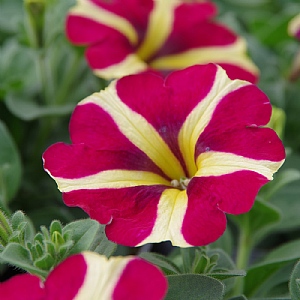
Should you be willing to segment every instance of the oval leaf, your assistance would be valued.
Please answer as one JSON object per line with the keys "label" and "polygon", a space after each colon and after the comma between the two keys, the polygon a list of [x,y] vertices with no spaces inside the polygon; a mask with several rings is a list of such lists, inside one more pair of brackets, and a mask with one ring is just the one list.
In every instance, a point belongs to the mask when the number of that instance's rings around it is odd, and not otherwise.
{"label": "oval leaf", "polygon": [[173,275],[167,276],[168,281],[169,285],[168,293],[165,300],[180,300],[184,299],[195,300],[219,300],[223,299],[224,289],[224,285],[219,281],[213,278],[208,277],[203,275],[195,274],[184,274],[182,275]]}

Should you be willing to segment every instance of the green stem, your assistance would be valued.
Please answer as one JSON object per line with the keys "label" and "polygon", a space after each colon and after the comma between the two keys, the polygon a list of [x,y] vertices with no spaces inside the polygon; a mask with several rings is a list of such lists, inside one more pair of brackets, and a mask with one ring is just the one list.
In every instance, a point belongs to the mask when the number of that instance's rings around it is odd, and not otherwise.
{"label": "green stem", "polygon": [[[242,226],[240,228],[238,244],[237,253],[236,263],[237,269],[244,270],[246,270],[248,266],[250,256],[252,249],[252,244],[249,229],[249,219],[247,215],[244,215],[243,218]],[[244,279],[246,278],[237,278],[234,290],[234,295],[239,295],[243,294],[244,288]]]}
{"label": "green stem", "polygon": [[183,263],[183,269],[184,273],[190,273],[191,271],[192,264],[190,255],[190,251],[189,248],[180,248],[181,255]]}
{"label": "green stem", "polygon": [[36,141],[33,152],[34,153],[32,157],[41,157],[42,154],[45,150],[46,142],[48,138],[52,128],[53,123],[53,119],[50,115],[49,117],[42,118],[38,121],[40,122],[38,135],[36,139]]}
{"label": "green stem", "polygon": [[64,78],[63,82],[62,82],[58,91],[55,97],[55,99],[54,103],[58,105],[60,105],[64,103],[68,93],[70,89],[71,84],[73,83],[74,79],[78,73],[77,74],[78,67],[81,61],[81,56],[78,54],[80,53],[75,53],[75,56],[74,56],[70,67],[68,73]]}
{"label": "green stem", "polygon": [[40,80],[41,89],[43,97],[43,103],[48,104],[51,100],[50,94],[49,91],[48,79],[49,79],[47,74],[48,70],[46,66],[45,55],[45,50],[43,49],[37,49],[36,60],[38,72]]}

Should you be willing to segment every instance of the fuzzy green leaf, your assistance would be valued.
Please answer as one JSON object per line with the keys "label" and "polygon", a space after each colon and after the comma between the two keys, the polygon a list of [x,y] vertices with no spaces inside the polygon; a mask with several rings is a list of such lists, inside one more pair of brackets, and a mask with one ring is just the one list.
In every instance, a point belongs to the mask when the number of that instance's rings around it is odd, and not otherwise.
{"label": "fuzzy green leaf", "polygon": [[299,300],[300,298],[300,262],[298,262],[295,266],[291,275],[290,280],[289,287],[292,300]]}
{"label": "fuzzy green leaf", "polygon": [[11,243],[7,245],[2,253],[0,253],[0,257],[1,261],[22,269],[30,273],[38,275],[44,277],[47,275],[47,272],[41,270],[33,265],[30,255],[29,251],[24,247],[19,244],[13,243]]}
{"label": "fuzzy green leaf", "polygon": [[55,264],[55,260],[49,253],[45,253],[43,256],[35,261],[34,264],[37,268],[47,271],[51,269],[54,265]]}
{"label": "fuzzy green leaf", "polygon": [[181,272],[179,268],[169,259],[166,256],[155,253],[144,252],[139,255],[142,258],[156,265],[162,269],[165,273],[169,275],[172,274],[180,274]]}
{"label": "fuzzy green leaf", "polygon": [[195,300],[219,300],[223,299],[224,291],[224,285],[219,281],[213,278],[198,274],[185,274],[181,275],[171,275],[167,277],[169,283],[169,287],[167,295],[165,299],[168,300],[180,300],[184,299]]}
{"label": "fuzzy green leaf", "polygon": [[253,266],[247,271],[247,275],[245,278],[245,296],[255,295],[255,293],[259,288],[268,278],[282,267],[286,265],[287,263],[295,261],[300,258],[300,240],[296,240],[291,242],[290,242],[281,246],[274,250],[268,255],[267,255],[263,261]]}
{"label": "fuzzy green leaf", "polygon": [[231,271],[226,271],[222,272],[218,271],[214,271],[205,275],[212,277],[216,279],[222,280],[234,277],[246,276],[246,272],[243,270],[229,270]]}
{"label": "fuzzy green leaf", "polygon": [[85,220],[80,220],[70,223],[63,228],[63,234],[68,231],[72,232],[72,240],[74,241],[74,245],[73,245],[67,255],[78,253],[83,251],[88,250],[94,251],[104,255],[109,256],[115,251],[115,244],[109,241],[105,235],[104,230],[104,226],[99,224],[98,222],[90,219],[83,219]]}

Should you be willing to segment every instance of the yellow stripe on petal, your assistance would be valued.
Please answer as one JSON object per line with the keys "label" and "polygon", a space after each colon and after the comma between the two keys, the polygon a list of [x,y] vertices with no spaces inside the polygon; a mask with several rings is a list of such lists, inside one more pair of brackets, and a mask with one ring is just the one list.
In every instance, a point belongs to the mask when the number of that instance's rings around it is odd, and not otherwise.
{"label": "yellow stripe on petal", "polygon": [[155,59],[150,64],[151,67],[157,69],[165,69],[169,70],[176,69],[180,69],[196,64],[219,63],[226,63],[238,66],[242,68],[247,70],[252,73],[256,74],[260,73],[258,69],[246,55],[246,44],[244,39],[240,38],[234,43],[226,46],[202,47],[193,49],[180,53],[166,56]]}
{"label": "yellow stripe on petal", "polygon": [[[222,99],[226,95],[231,92],[249,84],[248,82],[240,80],[230,80],[226,74],[226,72],[220,67],[218,67],[214,83],[210,91],[206,97],[194,108],[188,116],[180,130],[178,138],[179,145],[188,169],[189,177],[193,177],[197,170],[197,167],[194,158],[195,150],[195,146],[198,139],[200,135],[204,130],[210,121],[215,110],[218,104]],[[201,84],[201,81],[198,82]]]}
{"label": "yellow stripe on petal", "polygon": [[148,237],[137,246],[142,245],[146,243],[152,243],[170,240],[174,246],[185,247],[191,247],[191,245],[186,242],[181,232],[183,221],[188,204],[188,200],[187,195],[185,190],[181,191],[177,189],[166,189],[162,194],[158,205],[157,218],[155,224],[151,233]]}
{"label": "yellow stripe on petal", "polygon": [[127,264],[134,258],[132,257],[112,257],[108,259],[104,256],[95,253],[89,252],[83,252],[84,259],[87,265],[87,272],[82,286],[79,290],[74,300],[111,300],[113,295],[114,289],[122,273]]}
{"label": "yellow stripe on petal", "polygon": [[230,153],[216,152],[207,152],[199,155],[197,159],[197,164],[198,170],[195,176],[198,177],[219,176],[245,170],[248,171],[253,171],[265,177],[269,180],[273,180],[273,175],[280,167],[283,164],[284,160],[277,162],[270,161],[266,160],[259,160],[248,158],[234,154]]}
{"label": "yellow stripe on petal", "polygon": [[95,93],[78,104],[83,105],[87,103],[93,103],[99,106],[109,114],[117,125],[119,129],[131,142],[148,156],[169,178],[180,178],[185,175],[183,168],[178,160],[153,126],[141,115],[135,112],[125,105],[117,95],[116,87],[116,81],[110,84],[109,87],[99,93]]}
{"label": "yellow stripe on petal", "polygon": [[69,192],[77,190],[86,189],[100,189],[109,188],[113,189],[147,185],[145,186],[156,185],[163,185],[170,186],[170,182],[162,177],[154,173],[150,172],[141,171],[123,170],[108,170],[92,175],[74,179],[70,179],[58,177],[54,177],[50,175],[53,179],[57,182],[58,188],[61,192]]}
{"label": "yellow stripe on petal", "polygon": [[100,69],[95,69],[93,70],[94,74],[105,79],[109,80],[112,78],[120,78],[129,74],[133,74],[145,71],[148,67],[149,66],[136,55],[134,54],[130,54],[122,61],[120,63],[114,64],[106,68]]}
{"label": "yellow stripe on petal", "polygon": [[117,30],[118,31],[128,38],[132,45],[136,45],[138,41],[138,36],[136,31],[132,25],[126,19],[121,17],[102,8],[94,4],[88,0],[77,0],[77,5],[70,9],[70,14],[79,16],[87,18]]}
{"label": "yellow stripe on petal", "polygon": [[177,0],[155,0],[154,3],[154,8],[149,17],[149,22],[145,38],[141,45],[137,51],[137,54],[141,59],[146,60],[154,54],[165,42],[173,28],[174,15],[174,11],[176,7],[181,1]]}

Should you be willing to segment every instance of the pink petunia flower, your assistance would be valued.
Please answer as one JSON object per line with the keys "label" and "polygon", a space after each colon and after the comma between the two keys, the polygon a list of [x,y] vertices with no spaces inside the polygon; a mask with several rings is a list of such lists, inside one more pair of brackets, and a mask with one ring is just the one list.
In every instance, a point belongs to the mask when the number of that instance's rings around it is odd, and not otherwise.
{"label": "pink petunia flower", "polygon": [[60,264],[49,274],[44,283],[35,275],[26,274],[18,275],[0,284],[0,291],[1,299],[10,300],[98,300],[138,300],[142,299],[149,300],[159,300],[163,299],[167,291],[167,281],[163,274],[157,267],[138,257],[113,257],[109,259],[103,256],[90,252],[83,252],[83,253],[71,256]]}
{"label": "pink petunia flower", "polygon": [[300,14],[298,14],[290,21],[288,27],[288,31],[290,35],[295,37],[300,40]]}
{"label": "pink petunia flower", "polygon": [[123,76],[140,72],[150,69],[159,71],[164,74],[196,64],[216,63],[222,66],[227,72],[230,78],[247,80],[253,83],[257,80],[258,70],[246,54],[246,44],[243,38],[239,37],[225,26],[213,20],[216,14],[216,6],[209,1],[157,0],[77,0],[77,5],[70,10],[66,22],[66,32],[70,41],[76,45],[87,46],[86,57],[95,74],[106,79],[119,78]]}
{"label": "pink petunia flower", "polygon": [[70,124],[70,134],[73,145],[58,143],[48,148],[43,156],[45,170],[54,178],[63,194],[64,202],[70,206],[79,206],[95,219],[106,225],[106,233],[109,239],[117,243],[132,246],[136,246],[151,242],[160,242],[168,239],[175,245],[183,247],[204,245],[213,242],[222,235],[226,226],[225,213],[240,214],[249,211],[260,187],[272,179],[272,175],[283,163],[285,156],[284,148],[274,130],[262,127],[268,123],[271,113],[271,106],[267,96],[254,85],[242,80],[230,80],[222,68],[213,64],[202,66],[194,66],[170,74],[166,79],[147,73],[127,76],[113,82],[105,90],[88,97],[78,104],[72,116]]}

